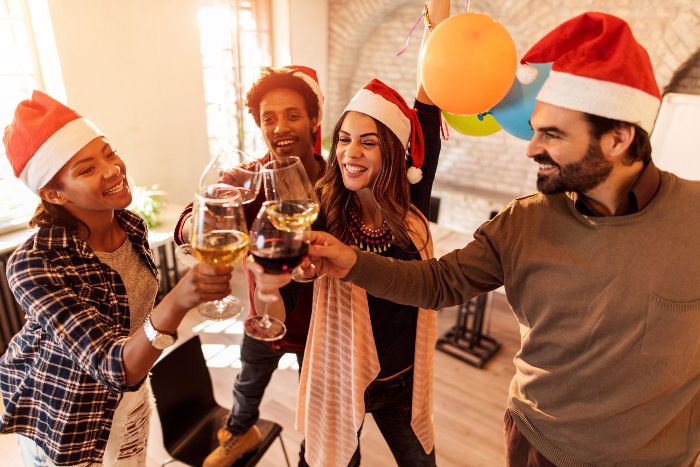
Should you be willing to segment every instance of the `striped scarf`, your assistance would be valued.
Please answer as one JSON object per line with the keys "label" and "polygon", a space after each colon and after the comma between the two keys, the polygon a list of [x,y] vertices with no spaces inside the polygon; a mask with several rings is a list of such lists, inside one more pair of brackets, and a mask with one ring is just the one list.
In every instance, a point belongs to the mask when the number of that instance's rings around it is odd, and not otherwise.
{"label": "striped scarf", "polygon": [[[366,389],[379,373],[380,367],[372,330],[366,291],[350,283],[322,276],[315,282],[313,310],[300,380],[295,428],[305,434],[306,460],[311,467],[346,467],[358,445],[357,434],[363,423],[365,415],[364,395]],[[425,452],[430,452],[434,445],[432,400],[433,359],[437,335],[436,314],[434,310],[420,309],[418,314],[415,351],[411,425]],[[407,224],[414,245],[423,245],[427,236],[429,243],[420,253],[422,259],[432,258],[432,241],[421,216],[409,212]]]}

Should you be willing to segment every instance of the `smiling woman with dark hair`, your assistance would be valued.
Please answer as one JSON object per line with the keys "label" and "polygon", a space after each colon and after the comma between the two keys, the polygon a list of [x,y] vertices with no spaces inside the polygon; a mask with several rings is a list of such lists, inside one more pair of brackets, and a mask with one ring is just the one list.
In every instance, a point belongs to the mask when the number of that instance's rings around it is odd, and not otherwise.
{"label": "smiling woman with dark hair", "polygon": [[158,306],[153,306],[158,286],[158,273],[149,248],[145,223],[141,218],[125,209],[132,200],[124,162],[98,129],[85,118],[45,94],[35,91],[31,99],[21,102],[4,137],[5,150],[17,176],[42,200],[31,223],[40,229],[14,252],[8,262],[8,281],[25,314],[26,323],[10,343],[0,362],[0,384],[5,410],[0,421],[0,433],[17,433],[21,456],[26,466],[80,465],[91,464],[145,466],[151,399],[146,382],[148,371],[164,349],[175,342],[177,327],[188,310],[202,302],[222,298],[229,293],[230,267],[216,267],[200,264],[187,273]]}
{"label": "smiling woman with dark hair", "polygon": [[[432,364],[436,333],[436,311],[407,306],[373,296],[352,284],[321,276],[315,280],[313,312],[301,375],[297,411],[297,427],[306,437],[299,465],[331,467],[357,466],[360,462],[359,435],[366,413],[371,413],[398,464],[402,466],[434,466],[435,458],[432,413]],[[398,92],[375,78],[361,89],[348,105],[333,132],[328,167],[316,185],[322,211],[312,229],[329,231],[350,245],[394,259],[415,260],[432,257],[432,244],[427,220],[432,187],[440,150],[440,112],[419,85],[415,106],[411,109]],[[449,15],[449,1],[434,0],[429,3],[429,17],[434,25]],[[264,273],[258,265],[253,265],[260,286],[270,284],[266,292],[273,292],[279,278]],[[277,315],[280,300],[269,305]]]}

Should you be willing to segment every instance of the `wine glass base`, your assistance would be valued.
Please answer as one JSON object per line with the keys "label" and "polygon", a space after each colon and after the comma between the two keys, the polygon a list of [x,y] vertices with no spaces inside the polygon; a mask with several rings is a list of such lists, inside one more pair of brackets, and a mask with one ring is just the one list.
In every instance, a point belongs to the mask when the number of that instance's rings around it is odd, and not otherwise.
{"label": "wine glass base", "polygon": [[281,339],[286,333],[286,325],[281,321],[273,317],[268,317],[269,319],[266,325],[264,316],[253,316],[245,320],[244,325],[244,332],[251,338],[262,341],[273,341]]}
{"label": "wine glass base", "polygon": [[316,268],[312,264],[312,268],[314,273],[310,276],[306,275],[303,268],[299,266],[293,269],[291,274],[292,278],[295,282],[302,283],[307,283],[315,281],[317,278],[321,277],[316,272]]}
{"label": "wine glass base", "polygon": [[236,318],[240,315],[244,308],[244,304],[237,297],[230,295],[223,299],[219,300],[202,303],[196,307],[201,316],[214,320],[222,320]]}

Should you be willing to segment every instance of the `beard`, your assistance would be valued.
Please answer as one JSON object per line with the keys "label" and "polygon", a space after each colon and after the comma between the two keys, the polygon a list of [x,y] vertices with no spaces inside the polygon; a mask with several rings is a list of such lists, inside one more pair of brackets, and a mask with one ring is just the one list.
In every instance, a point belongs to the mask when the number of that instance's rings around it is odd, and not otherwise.
{"label": "beard", "polygon": [[591,190],[608,178],[613,166],[605,157],[597,141],[591,141],[582,160],[564,165],[559,165],[545,152],[533,157],[536,162],[552,165],[559,169],[559,173],[552,175],[537,175],[537,190],[544,194],[553,194],[565,192],[577,192],[581,193]]}

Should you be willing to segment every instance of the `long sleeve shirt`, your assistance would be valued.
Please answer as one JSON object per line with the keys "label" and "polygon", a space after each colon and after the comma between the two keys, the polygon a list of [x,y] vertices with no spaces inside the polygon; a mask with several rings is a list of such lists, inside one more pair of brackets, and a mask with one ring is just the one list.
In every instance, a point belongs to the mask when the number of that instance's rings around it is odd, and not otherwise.
{"label": "long sleeve shirt", "polygon": [[519,325],[522,344],[514,359],[516,371],[509,390],[508,407],[517,425],[533,446],[551,461],[560,466],[614,465],[629,466],[690,465],[700,452],[700,226],[700,183],[683,180],[662,171],[658,191],[643,209],[628,215],[599,217],[583,214],[576,209],[576,194],[532,195],[514,200],[500,214],[477,230],[471,243],[436,260],[401,262],[362,252],[347,278],[370,293],[401,303],[433,308],[460,304],[477,294],[503,286]]}
{"label": "long sleeve shirt", "polygon": [[[0,389],[6,409],[0,420],[0,433],[21,433],[34,440],[57,465],[73,465],[85,462],[101,463],[110,432],[113,414],[124,392],[138,389],[143,382],[128,386],[122,356],[130,331],[130,316],[127,292],[120,275],[101,261],[87,244],[62,226],[41,229],[15,250],[8,263],[8,281],[15,296],[25,313],[26,323],[10,343],[7,350],[0,359]],[[129,211],[116,211],[116,217],[150,273],[157,278],[158,272],[148,245],[146,227],[142,219]]]}

